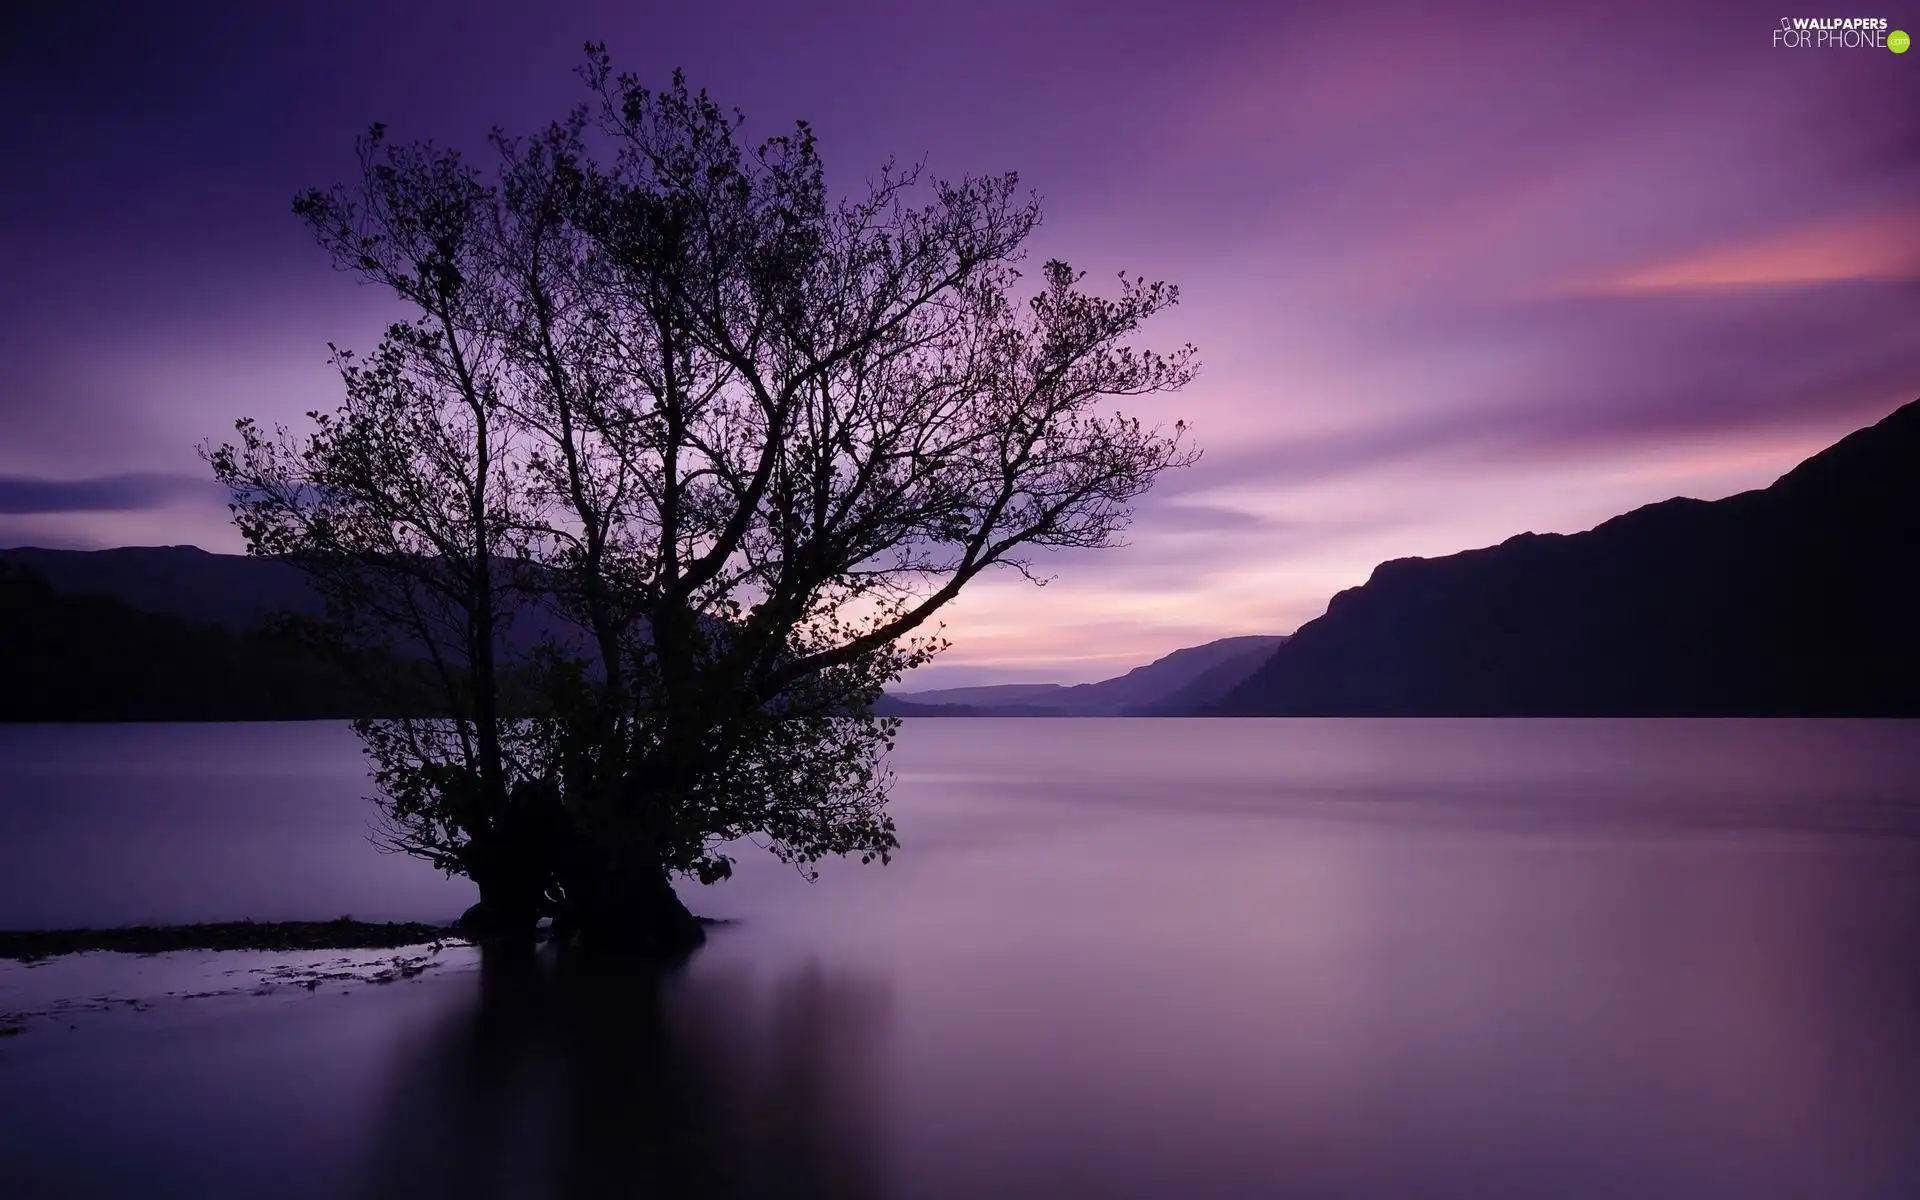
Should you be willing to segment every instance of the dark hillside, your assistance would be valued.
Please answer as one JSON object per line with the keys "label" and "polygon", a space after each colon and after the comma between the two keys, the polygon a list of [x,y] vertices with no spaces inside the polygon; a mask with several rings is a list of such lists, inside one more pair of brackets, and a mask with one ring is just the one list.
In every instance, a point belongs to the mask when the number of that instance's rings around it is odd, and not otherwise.
{"label": "dark hillside", "polygon": [[1366,585],[1343,592],[1213,711],[1247,715],[1920,715],[1920,406],[1918,401],[1821,452],[1766,488],[1711,502],[1676,499],[1638,509],[1575,536],[1522,534],[1499,545],[1442,558],[1396,560],[1379,566]]}

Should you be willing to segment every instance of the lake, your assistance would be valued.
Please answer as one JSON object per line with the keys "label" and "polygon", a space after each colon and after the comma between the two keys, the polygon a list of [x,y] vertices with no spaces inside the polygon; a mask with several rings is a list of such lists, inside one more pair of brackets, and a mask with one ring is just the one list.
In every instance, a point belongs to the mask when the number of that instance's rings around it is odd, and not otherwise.
{"label": "lake", "polygon": [[[816,883],[754,851],[725,885],[687,891],[696,912],[729,919],[687,968],[658,986],[601,968],[483,960],[471,947],[425,952],[414,976],[370,982],[384,955],[83,955],[32,966],[0,962],[0,1012],[36,1013],[0,1046],[0,1196],[1559,1197],[1908,1197],[1920,1195],[1920,723],[1824,721],[921,720],[907,722],[893,761],[902,851],[890,867],[831,864]],[[348,729],[328,725],[0,727],[0,928],[232,919],[451,919],[471,900],[470,888],[370,846],[366,778]]]}

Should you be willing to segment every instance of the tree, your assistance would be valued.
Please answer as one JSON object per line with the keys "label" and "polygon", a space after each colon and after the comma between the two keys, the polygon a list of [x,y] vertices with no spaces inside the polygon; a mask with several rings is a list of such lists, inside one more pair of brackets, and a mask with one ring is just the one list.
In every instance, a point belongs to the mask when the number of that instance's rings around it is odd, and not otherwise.
{"label": "tree", "polygon": [[[881,688],[944,647],[927,623],[969,583],[995,567],[1037,576],[1036,551],[1116,544],[1135,502],[1163,470],[1192,461],[1181,424],[1152,428],[1101,403],[1182,388],[1197,369],[1191,346],[1163,355],[1128,343],[1140,324],[1178,299],[1174,288],[1121,275],[1116,297],[1093,295],[1067,264],[1049,261],[1031,283],[1017,269],[1041,212],[1012,175],[946,180],[887,166],[858,198],[831,201],[808,126],[744,149],[740,117],[683,83],[650,92],[591,45],[583,74],[592,101],[531,139],[493,134],[499,170],[489,182],[452,151],[389,144],[379,126],[361,143],[361,179],[295,204],[337,265],[385,286],[419,312],[364,363],[341,356],[346,401],[303,438],[240,422],[240,445],[208,450],[253,552],[288,557],[324,578],[344,628],[397,628],[445,667],[446,721],[361,723],[397,844],[474,877],[495,917],[517,928],[541,912],[590,940],[671,949],[698,941],[672,877],[725,878],[737,842],[750,837],[805,869],[830,853],[885,860],[896,846],[883,761],[897,724],[871,715]],[[503,631],[531,604],[560,616],[572,634],[516,656],[503,649]]]}

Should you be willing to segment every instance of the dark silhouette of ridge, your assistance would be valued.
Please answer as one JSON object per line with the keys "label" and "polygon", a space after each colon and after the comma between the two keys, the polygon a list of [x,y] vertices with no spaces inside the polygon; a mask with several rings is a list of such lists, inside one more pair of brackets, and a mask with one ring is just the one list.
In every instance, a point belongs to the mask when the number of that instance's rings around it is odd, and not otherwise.
{"label": "dark silhouette of ridge", "polygon": [[317,617],[323,608],[320,599],[301,572],[286,563],[240,555],[215,554],[193,546],[161,546],[78,551],[29,547],[0,550],[0,562],[29,570],[61,595],[110,595],[139,610],[216,623],[235,631],[256,628],[281,611]]}
{"label": "dark silhouette of ridge", "polygon": [[[886,695],[875,711],[896,716],[1347,715],[1387,716],[1716,715],[1920,716],[1920,401],[1810,458],[1768,487],[1711,502],[1679,498],[1640,508],[1577,535],[1521,534],[1498,545],[1435,559],[1390,560],[1291,637],[1232,637],[1178,651],[1114,679],[1074,686],[1038,683]],[[317,614],[319,602],[298,571],[282,563],[177,546],[94,551],[0,549],[0,720],[277,719],[366,714],[374,705],[334,664],[261,628],[274,613]],[[543,614],[519,626],[518,637],[548,636],[552,619]]]}
{"label": "dark silhouette of ridge", "polygon": [[[108,596],[142,612],[214,624],[236,632],[255,631],[285,615],[319,619],[325,606],[311,582],[296,566],[269,558],[213,553],[191,545],[155,547],[126,547],[86,551],[29,547],[0,549],[0,569],[11,567],[29,572],[64,597]],[[519,610],[502,635],[502,644],[523,652],[549,639],[563,645],[580,644],[580,631],[541,605],[530,603]]]}
{"label": "dark silhouette of ridge", "polygon": [[1052,683],[966,686],[906,693],[889,693],[898,699],[925,707],[1029,707],[1039,709],[1069,708],[1070,703],[1063,698],[1074,686]]}
{"label": "dark silhouette of ridge", "polygon": [[888,695],[875,708],[884,715],[913,716],[1101,716],[1185,714],[1219,701],[1237,684],[1249,676],[1285,638],[1281,636],[1251,635],[1223,639],[1175,651],[1118,677],[1082,685],[1016,684],[956,688]]}
{"label": "dark silhouette of ridge", "polygon": [[[318,594],[298,568],[270,559],[211,553],[190,545],[81,551],[34,548],[0,549],[8,639],[22,648],[0,670],[0,720],[139,720],[294,719],[372,715],[391,707],[375,701],[316,653],[268,631],[281,617],[318,618],[324,610]],[[876,710],[891,715],[982,716],[1122,715],[1191,710],[1220,699],[1283,639],[1257,636],[1225,639],[1175,652],[1114,679],[1074,686],[1047,684],[955,689],[882,699]],[[542,607],[530,606],[507,628],[505,643],[524,649],[548,638],[569,645],[579,632]],[[1175,694],[1187,696],[1175,710],[1165,706]]]}
{"label": "dark silhouette of ridge", "polygon": [[[300,570],[276,560],[211,553],[189,545],[84,551],[26,548],[0,550],[0,613],[8,627],[0,639],[0,720],[223,720],[332,718],[391,712],[395,702],[374,697],[322,654],[272,630],[281,617],[315,618],[324,611],[319,597]],[[1225,639],[1177,651],[1111,680],[1075,686],[1048,684],[953,689],[882,699],[876,710],[891,715],[972,716],[1124,715],[1190,711],[1219,699],[1257,666],[1282,638],[1254,636]],[[528,647],[547,637],[566,644],[579,634],[551,612],[532,606],[508,627],[506,642]],[[409,698],[399,706],[411,712],[420,701]]]}
{"label": "dark silhouette of ridge", "polygon": [[0,564],[0,721],[115,721],[294,720],[429,712],[419,664],[398,663],[370,651],[344,657],[322,651],[279,627],[236,631],[218,623],[135,609],[115,596],[62,595],[45,582],[16,566]]}
{"label": "dark silhouette of ridge", "polygon": [[1211,712],[1244,715],[1725,715],[1920,716],[1920,401],[1810,458],[1769,487],[1710,502],[1680,498],[1649,505],[1575,535],[1521,534],[1497,546],[1436,558],[1384,562],[1365,585],[1341,593]]}

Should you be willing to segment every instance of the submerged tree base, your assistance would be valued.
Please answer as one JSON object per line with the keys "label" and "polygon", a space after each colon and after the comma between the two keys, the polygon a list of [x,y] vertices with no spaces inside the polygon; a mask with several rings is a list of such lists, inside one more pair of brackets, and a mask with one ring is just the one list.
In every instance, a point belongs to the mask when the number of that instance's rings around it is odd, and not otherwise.
{"label": "submerged tree base", "polygon": [[457,928],[417,922],[389,923],[360,922],[345,917],[325,922],[227,922],[178,925],[19,931],[0,931],[0,958],[27,961],[90,951],[150,954],[187,950],[254,950],[287,951],[390,948],[466,938]]}
{"label": "submerged tree base", "polygon": [[492,947],[530,946],[544,939],[569,950],[596,954],[604,952],[624,957],[651,959],[664,965],[681,962],[705,943],[705,926],[721,922],[696,916],[668,888],[664,897],[654,894],[609,905],[570,907],[544,928],[522,910],[499,910],[482,901],[469,908],[455,923],[451,930],[464,939]]}
{"label": "submerged tree base", "polygon": [[616,920],[603,920],[555,931],[565,944],[592,954],[609,954],[672,963],[683,961],[704,944],[706,939],[705,925],[714,922],[694,916],[683,908],[678,911],[656,911],[641,915],[628,915]]}
{"label": "submerged tree base", "polygon": [[695,915],[669,891],[664,899],[654,896],[619,905],[576,910],[555,922],[552,934],[562,945],[591,954],[607,954],[671,964],[681,962],[702,946],[706,939],[705,925],[718,923]]}

